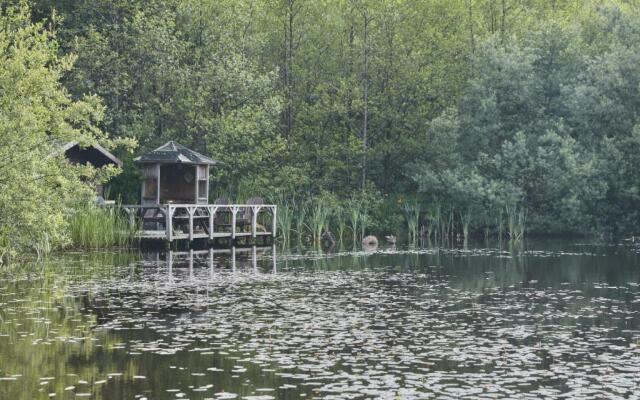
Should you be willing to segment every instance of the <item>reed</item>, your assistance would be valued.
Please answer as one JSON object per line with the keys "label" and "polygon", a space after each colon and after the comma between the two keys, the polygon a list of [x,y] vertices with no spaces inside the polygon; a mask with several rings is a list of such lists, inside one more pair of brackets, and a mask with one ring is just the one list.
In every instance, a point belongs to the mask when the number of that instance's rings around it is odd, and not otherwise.
{"label": "reed", "polygon": [[416,199],[412,199],[414,200],[404,203],[402,207],[406,222],[407,226],[408,238],[410,244],[416,245],[418,241],[418,232],[419,222],[421,210],[420,204]]}
{"label": "reed", "polygon": [[121,208],[117,206],[111,207],[98,206],[90,203],[86,203],[77,207],[68,215],[67,219],[72,246],[82,248],[93,248],[91,249],[118,247],[127,247],[133,244],[137,227],[132,225]]}
{"label": "reed", "polygon": [[525,224],[526,216],[525,211],[521,208],[519,209],[515,204],[510,206],[506,206],[505,209],[507,218],[508,236],[511,241],[520,241],[524,238],[525,228]]}
{"label": "reed", "polygon": [[306,227],[306,219],[308,212],[308,208],[304,202],[300,202],[294,206],[295,214],[295,219],[294,217],[295,225],[295,230],[297,237],[298,244],[302,243],[304,235],[304,231]]}
{"label": "reed", "polygon": [[322,235],[325,229],[328,229],[328,225],[330,214],[330,208],[321,201],[316,201],[312,209],[310,216],[310,228],[312,235],[314,244],[319,245],[322,239]]}
{"label": "reed", "polygon": [[277,222],[279,234],[280,234],[285,248],[289,248],[290,244],[291,234],[293,223],[294,215],[294,211],[289,201],[284,198],[280,198],[278,202],[279,203],[277,217]]}
{"label": "reed", "polygon": [[344,240],[344,234],[347,228],[347,216],[344,207],[340,205],[335,207],[333,215],[335,220],[335,226],[337,230],[337,240],[340,245],[342,245]]}
{"label": "reed", "polygon": [[346,208],[351,231],[352,231],[352,238],[354,247],[358,242],[358,232],[361,232],[365,229],[360,226],[364,224],[362,208],[362,201],[355,198],[350,198],[346,203]]}

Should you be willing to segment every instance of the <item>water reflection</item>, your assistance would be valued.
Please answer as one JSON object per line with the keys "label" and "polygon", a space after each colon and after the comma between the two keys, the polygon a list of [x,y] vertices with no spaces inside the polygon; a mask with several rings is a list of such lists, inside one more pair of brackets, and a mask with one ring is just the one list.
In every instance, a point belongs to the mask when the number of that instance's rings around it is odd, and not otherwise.
{"label": "water reflection", "polygon": [[66,255],[47,261],[0,270],[0,399],[67,398],[117,399],[122,398],[174,399],[241,398],[257,399],[313,397],[331,398],[516,397],[524,396],[577,398],[630,397],[640,391],[640,269],[634,248],[553,242],[535,243],[516,249],[507,247],[388,249],[326,254],[310,251],[276,251],[276,247],[136,254],[95,253]]}

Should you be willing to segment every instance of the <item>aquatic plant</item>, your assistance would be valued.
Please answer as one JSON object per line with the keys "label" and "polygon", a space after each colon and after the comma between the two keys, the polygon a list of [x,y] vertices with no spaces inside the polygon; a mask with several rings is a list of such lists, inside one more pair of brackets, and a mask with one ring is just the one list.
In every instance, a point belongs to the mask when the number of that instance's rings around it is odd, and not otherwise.
{"label": "aquatic plant", "polygon": [[306,219],[308,212],[307,205],[303,202],[298,202],[294,204],[295,215],[294,219],[295,223],[295,231],[297,236],[297,240],[299,244],[303,242],[304,231],[307,226],[306,223]]}
{"label": "aquatic plant", "polygon": [[352,232],[352,239],[354,247],[359,241],[358,238],[358,233],[360,232],[363,238],[363,227],[361,230],[360,228],[364,223],[362,208],[362,201],[355,197],[351,197],[346,203],[346,210],[348,217],[350,228]]}
{"label": "aquatic plant", "polygon": [[524,209],[516,207],[518,205],[509,205],[505,207],[507,219],[508,235],[510,240],[515,241],[519,241],[523,239],[525,231],[525,225],[526,215]]}
{"label": "aquatic plant", "polygon": [[418,241],[418,229],[421,210],[420,204],[415,198],[410,201],[404,203],[402,207],[406,222],[407,226],[408,240],[410,244],[416,245]]}
{"label": "aquatic plant", "polygon": [[73,247],[84,248],[93,248],[126,247],[131,245],[134,241],[137,228],[136,224],[131,222],[124,211],[118,206],[111,207],[105,206],[100,206],[90,203],[82,203],[73,209],[67,217],[71,244]]}
{"label": "aquatic plant", "polygon": [[292,205],[289,200],[284,197],[285,196],[280,196],[277,201],[278,207],[277,218],[278,234],[281,236],[284,248],[288,248],[290,246],[290,242],[293,223],[294,215],[294,211]]}
{"label": "aquatic plant", "polygon": [[338,243],[341,245],[343,244],[344,236],[347,226],[347,216],[343,205],[337,205],[333,211],[333,217],[334,217],[337,236],[336,238]]}
{"label": "aquatic plant", "polygon": [[329,207],[320,199],[315,201],[310,216],[310,225],[309,227],[312,234],[314,244],[319,245],[321,241],[323,232],[328,229],[328,225],[330,213]]}

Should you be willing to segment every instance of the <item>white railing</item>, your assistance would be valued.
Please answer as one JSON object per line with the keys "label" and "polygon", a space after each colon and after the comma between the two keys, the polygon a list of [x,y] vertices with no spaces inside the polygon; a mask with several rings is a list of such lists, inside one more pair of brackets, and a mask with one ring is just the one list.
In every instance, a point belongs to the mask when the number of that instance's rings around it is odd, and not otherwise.
{"label": "white railing", "polygon": [[[146,205],[125,205],[121,206],[128,214],[132,224],[139,222],[144,236],[145,224],[155,226],[150,235],[170,241],[177,239],[184,239],[193,240],[199,238],[214,239],[220,237],[229,237],[233,239],[242,236],[250,236],[254,238],[258,236],[276,236],[277,222],[277,206],[268,204],[184,204],[168,203],[170,204]],[[264,231],[258,232],[258,218],[260,213],[271,213],[271,231],[264,227]],[[184,226],[188,229],[186,233],[176,231],[175,226]],[[164,226],[164,235],[158,228],[160,224]],[[250,226],[250,232],[242,231],[245,226]],[[229,229],[229,231],[219,229]]]}

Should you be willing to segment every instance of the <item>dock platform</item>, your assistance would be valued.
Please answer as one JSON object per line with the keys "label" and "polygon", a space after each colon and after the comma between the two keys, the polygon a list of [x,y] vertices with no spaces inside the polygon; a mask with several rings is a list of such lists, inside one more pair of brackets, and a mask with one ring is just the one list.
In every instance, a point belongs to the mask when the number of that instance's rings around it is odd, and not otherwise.
{"label": "dock platform", "polygon": [[136,227],[137,237],[142,240],[148,240],[172,242],[176,241],[213,240],[224,238],[234,241],[240,238],[275,238],[277,226],[277,206],[265,204],[170,204],[151,205],[122,205],[121,208],[127,213],[131,225]]}

